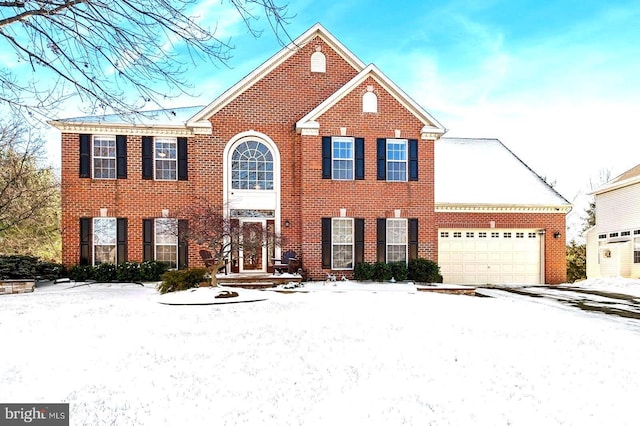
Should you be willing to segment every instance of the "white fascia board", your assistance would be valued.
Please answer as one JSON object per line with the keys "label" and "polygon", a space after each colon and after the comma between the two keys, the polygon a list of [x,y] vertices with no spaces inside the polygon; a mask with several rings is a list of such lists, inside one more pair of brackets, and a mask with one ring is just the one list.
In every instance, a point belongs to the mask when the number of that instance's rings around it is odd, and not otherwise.
{"label": "white fascia board", "polygon": [[496,213],[559,213],[566,214],[572,210],[572,205],[528,205],[506,204],[479,204],[451,203],[441,203],[435,202],[434,207],[436,212],[456,212],[485,213],[489,212]]}
{"label": "white fascia board", "polygon": [[358,58],[324,28],[321,24],[317,23],[308,30],[253,71],[209,104],[187,121],[187,125],[192,125],[192,123],[207,119],[228,104],[239,95],[265,76],[289,58],[314,38],[319,35],[322,38],[344,59],[355,69],[359,71],[365,68],[364,63]]}
{"label": "white fascia board", "polygon": [[588,195],[598,195],[607,192],[615,190],[635,184],[640,183],[640,176],[634,176],[634,177],[617,182],[609,184],[605,184],[601,187],[587,194]]}
{"label": "white fascia board", "polygon": [[[435,133],[441,135],[445,133],[446,129],[433,117],[412,99],[394,83],[389,79],[374,65],[370,64],[357,75],[301,119],[297,122],[296,127],[297,130],[301,129],[308,121],[314,121],[337,103],[370,76],[374,79],[409,111],[424,124],[422,133]],[[427,131],[423,131],[426,127]]]}

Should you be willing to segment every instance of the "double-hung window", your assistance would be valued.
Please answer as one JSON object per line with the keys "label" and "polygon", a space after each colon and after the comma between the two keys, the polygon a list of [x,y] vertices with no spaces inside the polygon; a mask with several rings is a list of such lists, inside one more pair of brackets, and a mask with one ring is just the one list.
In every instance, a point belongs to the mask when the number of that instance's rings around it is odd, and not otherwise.
{"label": "double-hung window", "polygon": [[350,137],[332,137],[332,179],[339,180],[350,180],[354,179],[354,139]]}
{"label": "double-hung window", "polygon": [[177,268],[178,260],[178,220],[171,218],[159,218],[155,220],[155,259],[159,262],[164,262],[168,264],[170,268]]}
{"label": "double-hung window", "polygon": [[95,135],[93,138],[92,156],[93,162],[93,179],[116,179],[116,137],[107,135]]}
{"label": "double-hung window", "polygon": [[110,263],[115,264],[117,259],[117,252],[116,248],[117,244],[117,219],[108,217],[93,218],[93,249],[94,253],[93,257],[95,266],[102,263]]}
{"label": "double-hung window", "polygon": [[353,268],[354,249],[354,223],[352,218],[332,218],[332,269],[338,270],[351,269]]}
{"label": "double-hung window", "polygon": [[633,248],[633,262],[637,264],[638,263],[640,263],[640,237],[634,237]]}
{"label": "double-hung window", "polygon": [[407,139],[387,139],[386,153],[387,163],[387,181],[407,181]]}
{"label": "double-hung window", "polygon": [[155,180],[177,180],[177,140],[174,138],[157,138],[154,139],[154,153],[155,175]]}
{"label": "double-hung window", "polygon": [[408,240],[407,223],[407,219],[387,219],[386,226],[387,262],[406,262],[407,258]]}

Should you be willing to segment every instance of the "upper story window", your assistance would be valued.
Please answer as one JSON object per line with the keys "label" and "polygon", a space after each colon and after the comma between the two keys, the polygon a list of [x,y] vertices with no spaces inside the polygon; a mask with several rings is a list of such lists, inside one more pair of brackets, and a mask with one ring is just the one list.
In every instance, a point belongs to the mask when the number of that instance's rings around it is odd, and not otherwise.
{"label": "upper story window", "polygon": [[99,135],[95,135],[93,138],[92,158],[93,166],[93,179],[116,179],[116,140],[115,136]]}
{"label": "upper story window", "polygon": [[322,139],[322,179],[349,180],[363,180],[365,163],[364,158],[364,138],[339,136],[324,136]]}
{"label": "upper story window", "polygon": [[123,135],[99,135],[79,134],[79,177],[84,178],[105,179],[122,179],[127,178],[127,138]]}
{"label": "upper story window", "polygon": [[187,138],[181,137],[176,138],[168,137],[162,137],[142,136],[142,179],[168,180],[171,181],[188,179]]}
{"label": "upper story window", "polygon": [[633,262],[636,263],[640,263],[640,237],[634,237],[633,242]]}
{"label": "upper story window", "polygon": [[117,237],[117,219],[109,217],[93,218],[93,254],[94,264],[108,263],[115,264],[117,259],[116,253]]}
{"label": "upper story window", "polygon": [[177,138],[157,138],[154,139],[154,155],[155,177],[156,180],[177,180]]}
{"label": "upper story window", "polygon": [[232,189],[239,189],[268,190],[273,190],[274,186],[274,165],[273,156],[269,148],[261,142],[253,140],[248,140],[240,143],[234,150],[232,156]]}
{"label": "upper story window", "polygon": [[326,72],[326,58],[324,54],[320,51],[315,51],[311,56],[311,62],[310,64],[311,68],[311,72],[324,73]]}
{"label": "upper story window", "polygon": [[387,252],[386,256],[387,262],[406,262],[407,258],[408,240],[407,219],[387,219],[386,224],[386,236]]}
{"label": "upper story window", "polygon": [[332,178],[338,180],[352,180],[354,177],[354,139],[349,137],[332,137]]}
{"label": "upper story window", "polygon": [[381,138],[377,140],[377,179],[391,181],[418,181],[418,145],[417,140],[399,139],[383,139]]}

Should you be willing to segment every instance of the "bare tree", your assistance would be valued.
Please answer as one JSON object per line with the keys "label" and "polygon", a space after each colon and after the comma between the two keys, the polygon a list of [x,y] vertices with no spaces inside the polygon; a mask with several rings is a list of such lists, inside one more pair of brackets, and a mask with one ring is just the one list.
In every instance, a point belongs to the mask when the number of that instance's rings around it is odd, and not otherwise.
{"label": "bare tree", "polygon": [[[185,77],[192,65],[204,60],[218,65],[227,63],[232,47],[229,41],[216,37],[217,21],[211,28],[204,18],[194,15],[222,7],[223,2],[208,0],[21,0],[15,1],[0,1],[0,50],[13,50],[17,64],[27,64],[30,72],[24,73],[22,67],[0,66],[0,104],[5,103],[24,116],[46,118],[62,100],[77,94],[82,102],[92,108],[109,109],[116,114],[137,113],[143,107],[149,105],[160,106],[165,99],[187,92],[191,87]],[[256,28],[257,19],[263,15],[280,41],[289,37],[284,27],[288,20],[286,6],[278,5],[278,0],[227,0],[232,12],[242,20],[252,35],[256,37],[261,34]]]}
{"label": "bare tree", "polygon": [[56,257],[55,251],[59,249],[60,188],[53,170],[49,167],[41,167],[38,162],[45,142],[37,135],[27,129],[24,123],[15,118],[12,122],[0,122],[0,252],[25,254],[44,255],[37,248],[39,243],[49,245],[53,251],[44,256],[50,258]]}
{"label": "bare tree", "polygon": [[263,226],[258,222],[251,222],[239,226],[237,222],[226,214],[224,207],[216,205],[204,198],[198,198],[186,209],[179,213],[179,217],[188,220],[188,227],[181,231],[180,238],[187,240],[211,252],[211,263],[209,267],[212,277],[212,285],[217,286],[216,272],[225,265],[225,259],[229,259],[232,255],[236,260],[241,249],[244,253],[245,258],[259,254],[265,246],[274,247],[281,244],[281,238],[274,230]]}
{"label": "bare tree", "polygon": [[[584,223],[582,231],[585,232],[592,227],[596,225],[596,205],[595,196],[592,195],[589,201],[589,205],[585,211],[586,215],[583,219]],[[599,172],[599,176],[595,182],[590,178],[589,182],[590,190],[593,191],[608,182],[611,178],[611,169],[601,169]]]}

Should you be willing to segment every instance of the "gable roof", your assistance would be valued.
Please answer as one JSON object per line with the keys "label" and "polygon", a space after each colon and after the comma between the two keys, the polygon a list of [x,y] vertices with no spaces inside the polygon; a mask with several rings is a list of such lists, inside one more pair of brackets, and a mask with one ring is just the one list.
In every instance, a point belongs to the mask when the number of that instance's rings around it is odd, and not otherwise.
{"label": "gable roof", "polygon": [[412,99],[374,65],[370,64],[360,72],[352,79],[297,122],[296,129],[299,133],[304,129],[317,129],[319,125],[315,120],[337,103],[368,78],[371,77],[377,82],[409,111],[424,124],[421,133],[436,138],[445,133],[446,129],[432,116]]}
{"label": "gable roof", "polygon": [[317,37],[320,37],[348,63],[358,72],[365,68],[365,64],[323,27],[320,23],[316,24],[245,77],[218,97],[212,102],[196,114],[188,121],[187,125],[196,125],[199,127],[202,125],[210,125],[207,119],[228,104],[240,94],[257,82],[297,52],[298,50]]}
{"label": "gable roof", "polygon": [[634,167],[628,170],[616,177],[612,179],[591,193],[590,195],[595,195],[632,185],[640,182],[640,163]]}
{"label": "gable roof", "polygon": [[531,169],[499,140],[494,139],[442,138],[435,142],[435,202],[437,211],[456,209],[479,211],[502,209],[529,211],[569,212],[571,204]]}

